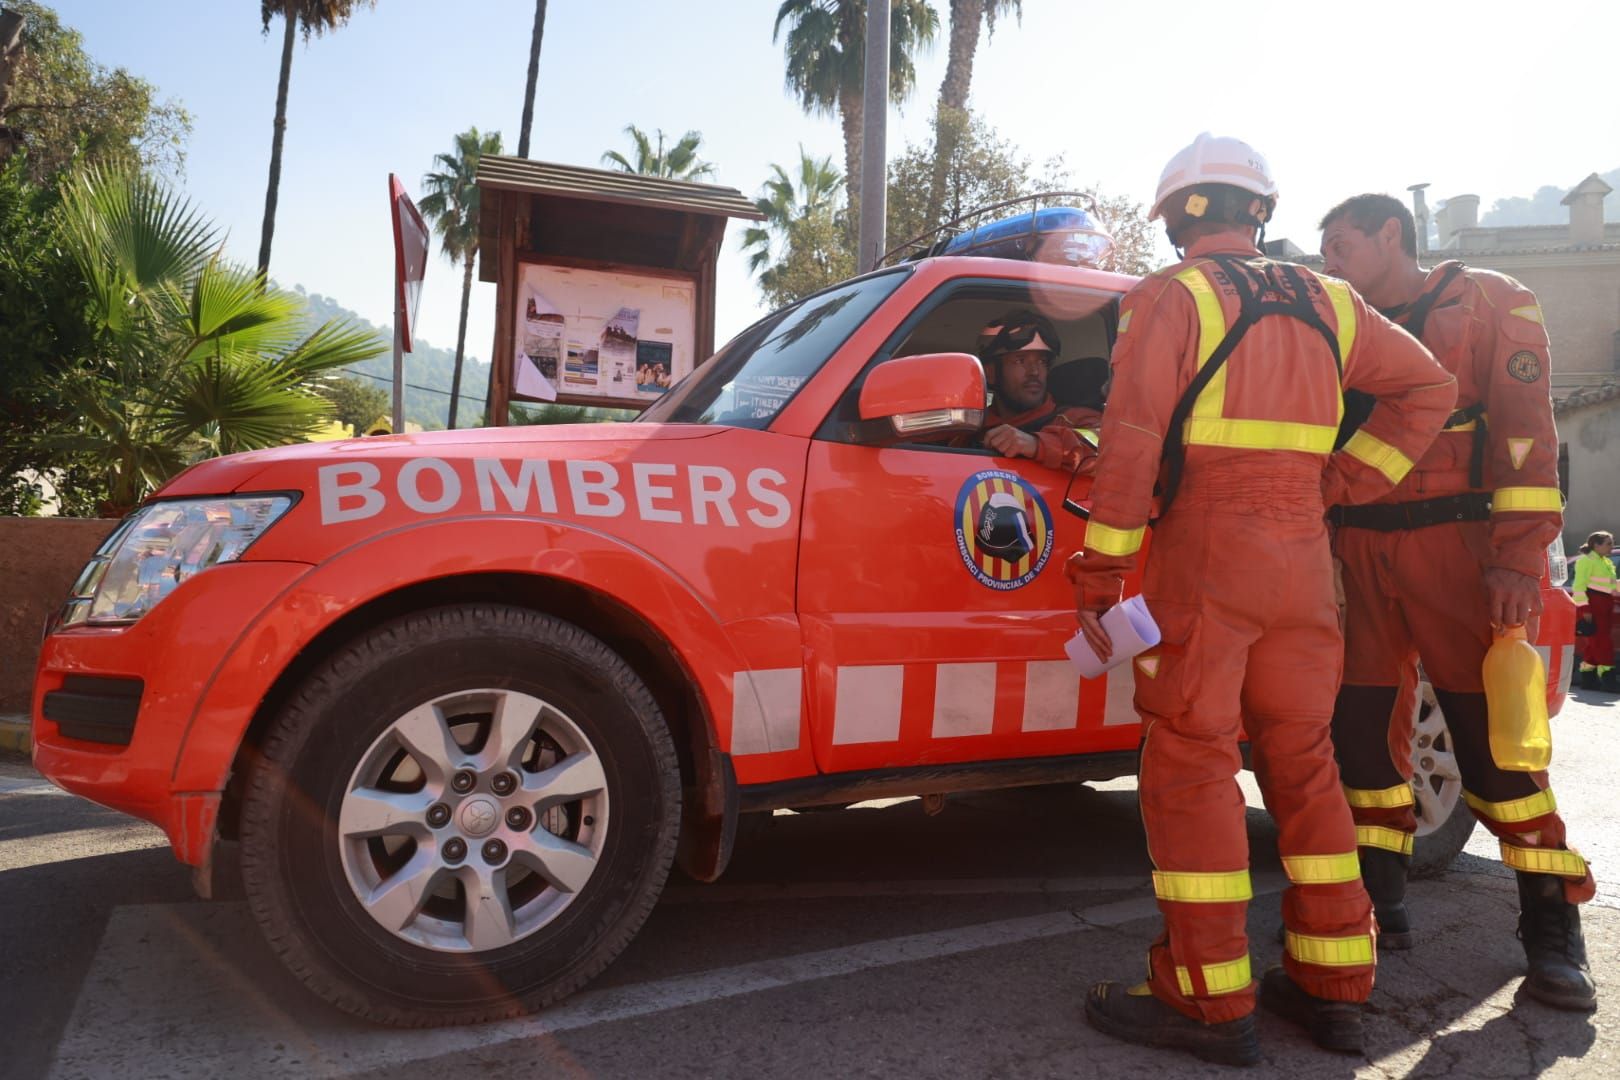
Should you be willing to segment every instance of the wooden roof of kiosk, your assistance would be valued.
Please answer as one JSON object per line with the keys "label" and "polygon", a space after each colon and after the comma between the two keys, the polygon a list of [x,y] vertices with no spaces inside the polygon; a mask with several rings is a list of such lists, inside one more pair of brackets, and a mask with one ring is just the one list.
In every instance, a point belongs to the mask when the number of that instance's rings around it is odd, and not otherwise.
{"label": "wooden roof of kiosk", "polygon": [[[695,364],[714,352],[715,267],[728,218],[763,219],[755,205],[734,188],[503,156],[482,157],[477,178],[481,191],[479,280],[496,283],[496,317],[489,403],[490,423],[505,424],[512,390],[516,299],[522,262],[651,274],[663,272],[694,284]],[[559,399],[612,407],[643,408],[648,402],[592,396],[571,399],[559,390]]]}

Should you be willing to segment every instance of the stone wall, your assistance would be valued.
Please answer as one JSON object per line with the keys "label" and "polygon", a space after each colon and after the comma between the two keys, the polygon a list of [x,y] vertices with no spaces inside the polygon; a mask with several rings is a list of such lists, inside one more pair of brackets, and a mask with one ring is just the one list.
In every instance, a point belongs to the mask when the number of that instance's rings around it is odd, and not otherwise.
{"label": "stone wall", "polygon": [[115,521],[93,519],[0,517],[0,582],[4,582],[4,594],[0,601],[0,713],[27,713],[43,629],[48,618],[60,607],[80,570],[115,525]]}
{"label": "stone wall", "polygon": [[1560,414],[1557,419],[1560,442],[1568,446],[1570,487],[1565,515],[1564,540],[1567,554],[1573,558],[1580,544],[1594,531],[1620,532],[1620,397]]}

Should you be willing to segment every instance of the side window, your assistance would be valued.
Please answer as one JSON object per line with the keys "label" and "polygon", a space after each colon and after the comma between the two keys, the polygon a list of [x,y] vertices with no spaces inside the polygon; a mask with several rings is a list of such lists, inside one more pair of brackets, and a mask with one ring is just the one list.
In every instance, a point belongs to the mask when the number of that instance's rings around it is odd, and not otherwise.
{"label": "side window", "polygon": [[[1058,355],[1044,374],[1045,387],[1038,393],[1033,385],[1020,386],[1013,392],[1031,401],[1049,399],[1054,407],[1079,406],[1101,409],[1106,398],[1110,358],[1121,294],[1073,287],[1042,286],[1037,296],[1027,283],[976,279],[948,283],[923,302],[866,365],[816,434],[816,438],[842,442],[860,442],[858,399],[867,372],[890,358],[941,353],[977,354],[982,330],[1013,312],[1036,311],[1050,320],[1060,339]],[[908,448],[990,454],[973,439],[956,438],[946,442],[903,443]],[[993,416],[1009,408],[1007,400],[998,404],[994,369],[986,372],[987,404]]]}

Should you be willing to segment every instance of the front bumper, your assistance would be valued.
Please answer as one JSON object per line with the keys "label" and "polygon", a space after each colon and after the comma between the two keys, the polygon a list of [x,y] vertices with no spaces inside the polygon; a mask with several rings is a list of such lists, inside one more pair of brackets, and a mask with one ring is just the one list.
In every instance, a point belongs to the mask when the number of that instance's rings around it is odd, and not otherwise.
{"label": "front bumper", "polygon": [[276,653],[276,641],[251,632],[263,613],[312,567],[300,563],[243,561],[214,567],[185,582],[140,621],[125,627],[81,626],[50,634],[43,643],[32,699],[34,762],[39,771],[63,789],[163,827],[178,858],[190,865],[200,865],[207,857],[222,790],[186,790],[179,782],[181,757],[193,743],[225,759],[185,770],[187,775],[217,775],[221,789],[236,746],[190,738],[229,711],[233,721],[258,707],[258,690],[229,686],[217,677],[231,656],[243,649],[257,650],[256,660],[279,671],[290,658]]}

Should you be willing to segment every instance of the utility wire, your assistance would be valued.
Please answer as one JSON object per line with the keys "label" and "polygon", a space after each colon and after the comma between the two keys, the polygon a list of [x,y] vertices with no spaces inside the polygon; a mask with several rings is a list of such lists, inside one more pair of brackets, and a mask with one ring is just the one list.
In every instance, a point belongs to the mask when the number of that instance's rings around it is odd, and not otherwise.
{"label": "utility wire", "polygon": [[[394,379],[351,368],[338,368],[337,370],[391,384]],[[452,397],[451,391],[406,382],[404,385],[409,388],[440,395],[446,397]],[[473,401],[484,403],[486,399],[481,396],[475,396],[463,391],[459,396],[462,400]]]}

